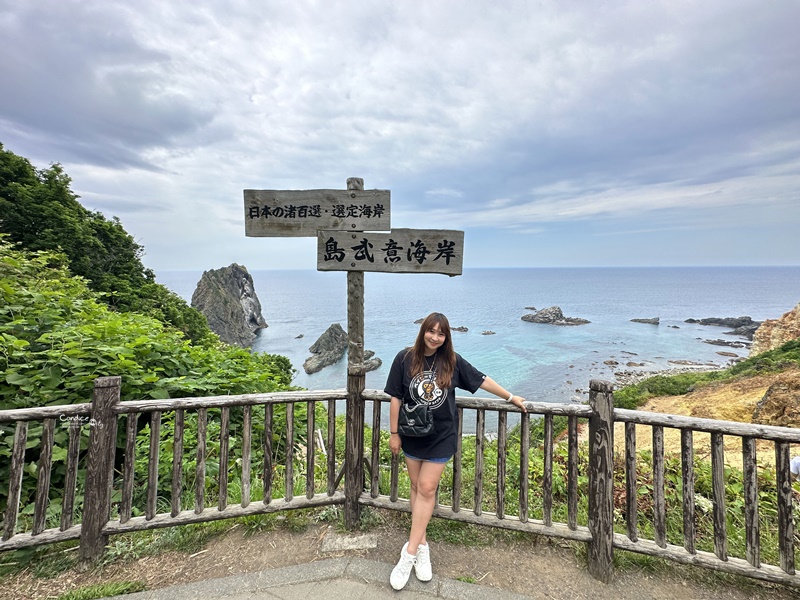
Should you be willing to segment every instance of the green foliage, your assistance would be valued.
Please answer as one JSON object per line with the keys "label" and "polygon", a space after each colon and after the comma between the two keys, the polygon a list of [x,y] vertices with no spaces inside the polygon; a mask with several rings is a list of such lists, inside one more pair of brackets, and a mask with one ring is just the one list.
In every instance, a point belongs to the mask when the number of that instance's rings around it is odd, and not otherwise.
{"label": "green foliage", "polygon": [[[122,377],[121,400],[206,396],[278,391],[290,388],[293,370],[288,358],[266,354],[256,354],[218,342],[194,346],[179,332],[150,317],[135,313],[117,313],[99,300],[96,293],[89,290],[84,280],[70,275],[63,256],[46,252],[29,253],[14,249],[0,235],[0,389],[0,410],[90,402],[94,379],[100,376],[117,375]],[[13,424],[0,425],[0,476],[0,501],[7,493],[9,465],[14,434]],[[65,473],[67,426],[59,421],[56,428],[52,488],[57,489]],[[42,427],[41,423],[32,423],[28,432],[26,471],[35,474]],[[22,507],[30,503],[35,484],[33,476],[23,479]],[[51,508],[56,522],[58,517],[55,502]]]}
{"label": "green foliage", "polygon": [[57,600],[92,600],[142,591],[146,589],[145,583],[141,581],[124,581],[91,585],[62,594],[57,597]]}
{"label": "green foliage", "polygon": [[195,342],[212,340],[213,336],[204,317],[181,298],[163,286],[155,283],[155,275],[141,263],[144,250],[125,230],[118,218],[107,219],[99,212],[90,211],[83,207],[70,189],[71,180],[58,163],[39,171],[28,160],[3,149],[0,143],[0,233],[5,233],[21,247],[31,252],[50,251],[62,253],[72,274],[83,277],[90,289],[101,294],[98,298],[120,312],[136,311],[158,319],[175,327]]}
{"label": "green foliage", "polygon": [[635,409],[642,405],[651,397],[686,394],[699,386],[713,382],[722,382],[767,373],[773,373],[800,366],[800,340],[793,340],[775,349],[744,360],[724,370],[681,374],[669,376],[657,375],[637,384],[625,387],[614,392],[614,403],[617,408]]}
{"label": "green foliage", "polygon": [[775,349],[756,355],[738,363],[727,370],[731,377],[742,377],[754,375],[762,373],[772,373],[784,370],[788,368],[800,366],[800,340],[793,340]]}

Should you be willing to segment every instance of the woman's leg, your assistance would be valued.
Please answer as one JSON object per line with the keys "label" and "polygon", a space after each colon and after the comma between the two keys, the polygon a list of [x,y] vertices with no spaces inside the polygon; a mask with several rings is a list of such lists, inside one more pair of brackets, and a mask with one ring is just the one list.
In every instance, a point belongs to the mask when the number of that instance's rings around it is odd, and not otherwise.
{"label": "woman's leg", "polygon": [[412,522],[407,552],[416,556],[418,546],[426,544],[426,529],[434,510],[436,492],[446,464],[411,460],[407,459],[406,461],[411,484],[410,501],[412,516]]}

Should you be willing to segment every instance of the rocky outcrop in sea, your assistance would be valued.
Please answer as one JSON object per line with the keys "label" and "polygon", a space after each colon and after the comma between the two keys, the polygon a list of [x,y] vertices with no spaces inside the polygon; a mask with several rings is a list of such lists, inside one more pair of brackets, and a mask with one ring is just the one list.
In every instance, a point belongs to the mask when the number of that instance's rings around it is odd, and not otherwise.
{"label": "rocky outcrop in sea", "polygon": [[753,337],[753,343],[750,352],[750,356],[754,356],[761,353],[774,349],[788,342],[796,339],[800,339],[800,303],[795,308],[783,315],[778,319],[765,320],[758,328]]}
{"label": "rocky outcrop in sea", "polygon": [[259,330],[268,326],[261,312],[261,305],[255,291],[252,277],[244,266],[234,263],[229,266],[204,272],[192,296],[191,305],[205,316],[210,329],[219,336],[221,340],[229,344],[247,348],[251,346]]}
{"label": "rocky outcrop in sea", "polygon": [[584,319],[564,316],[562,310],[559,306],[553,306],[539,310],[535,312],[524,315],[520,318],[524,321],[535,323],[549,324],[561,326],[572,326],[590,323],[590,321]]}
{"label": "rocky outcrop in sea", "polygon": [[[346,332],[339,323],[334,323],[325,331],[309,349],[312,355],[304,361],[303,368],[307,374],[313,374],[337,362],[345,355],[348,345],[348,337]],[[381,359],[375,356],[374,351],[364,350],[364,367],[367,372],[379,368],[382,364]]]}
{"label": "rocky outcrop in sea", "polygon": [[374,351],[368,350],[364,350],[364,367],[365,371],[372,371],[378,369],[382,365],[382,361],[380,358],[376,357]]}
{"label": "rocky outcrop in sea", "polygon": [[724,332],[725,334],[742,336],[752,340],[755,332],[762,322],[754,321],[748,316],[741,317],[715,318],[694,319],[693,317],[684,321],[688,323],[712,326],[716,326],[732,328],[732,330]]}
{"label": "rocky outcrop in sea", "polygon": [[630,320],[631,322],[647,324],[659,325],[660,321],[660,317],[655,317],[651,318],[635,318]]}
{"label": "rocky outcrop in sea", "polygon": [[306,359],[303,366],[306,373],[309,374],[315,373],[339,361],[344,355],[347,349],[348,339],[346,333],[339,323],[334,323],[308,348],[313,355]]}

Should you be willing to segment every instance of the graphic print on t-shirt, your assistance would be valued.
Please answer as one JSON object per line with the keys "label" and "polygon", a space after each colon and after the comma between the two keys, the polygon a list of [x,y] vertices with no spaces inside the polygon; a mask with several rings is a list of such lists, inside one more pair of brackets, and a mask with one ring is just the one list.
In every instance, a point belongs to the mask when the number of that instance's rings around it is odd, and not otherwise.
{"label": "graphic print on t-shirt", "polygon": [[432,410],[441,406],[444,402],[446,395],[438,386],[435,379],[435,370],[421,372],[412,379],[409,385],[409,389],[411,398],[416,404],[428,404]]}

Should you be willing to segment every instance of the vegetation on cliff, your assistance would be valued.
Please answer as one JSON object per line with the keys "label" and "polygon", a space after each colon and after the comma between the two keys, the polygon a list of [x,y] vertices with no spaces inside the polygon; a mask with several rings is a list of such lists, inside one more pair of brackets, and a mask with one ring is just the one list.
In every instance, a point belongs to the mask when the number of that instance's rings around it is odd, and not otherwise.
{"label": "vegetation on cliff", "polygon": [[704,372],[686,373],[675,375],[657,375],[634,385],[624,387],[614,393],[615,406],[619,408],[636,409],[653,397],[683,395],[706,383],[728,381],[768,373],[777,373],[787,369],[800,367],[800,340],[793,340],[777,348],[748,358],[726,369]]}
{"label": "vegetation on cliff", "polygon": [[203,316],[165,286],[155,283],[155,274],[140,261],[145,251],[124,228],[118,218],[108,220],[99,212],[88,211],[70,189],[71,180],[58,163],[39,171],[26,159],[6,150],[0,145],[0,233],[6,233],[11,241],[30,251],[60,251],[66,259],[65,265],[71,273],[84,278],[89,289],[99,293],[96,298],[119,312],[140,312],[172,325],[196,343],[212,336]]}
{"label": "vegetation on cliff", "polygon": [[[221,343],[192,344],[177,330],[149,316],[133,312],[119,313],[111,310],[83,280],[68,273],[66,256],[47,252],[31,253],[15,249],[0,236],[0,374],[0,410],[90,402],[95,377],[111,375],[122,376],[122,400],[236,394],[284,390],[290,388],[293,370],[288,358],[267,354],[257,354]],[[0,425],[0,465],[0,505],[7,493],[8,471],[14,435],[13,424]],[[31,427],[28,433],[29,456],[25,459],[33,473],[41,435],[41,423]],[[56,490],[65,472],[66,451],[58,450],[54,454],[53,486]],[[25,479],[22,497],[23,507],[30,502],[36,485],[33,477]],[[64,449],[68,428],[57,428],[55,447]]]}

